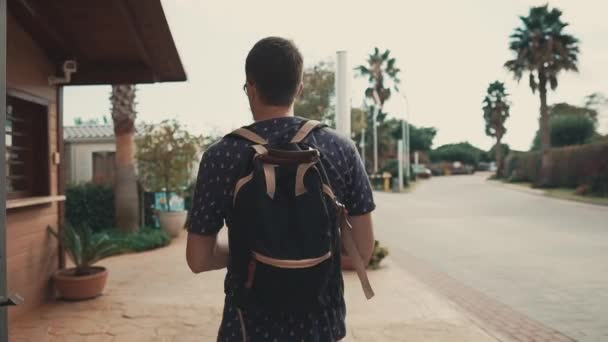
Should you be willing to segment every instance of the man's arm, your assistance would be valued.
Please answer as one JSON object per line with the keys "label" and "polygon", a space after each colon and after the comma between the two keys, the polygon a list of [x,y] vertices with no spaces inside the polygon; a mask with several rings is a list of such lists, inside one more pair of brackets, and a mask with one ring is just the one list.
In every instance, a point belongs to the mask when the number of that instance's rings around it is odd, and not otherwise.
{"label": "man's arm", "polygon": [[[364,265],[368,265],[374,250],[374,240],[372,216],[371,212],[363,215],[351,216],[347,217],[352,227],[352,234],[356,245],[360,255],[363,260]],[[352,268],[352,263],[351,258],[347,255],[342,255],[342,265],[346,268]]]}
{"label": "man's arm", "polygon": [[208,236],[194,233],[189,233],[187,242],[186,255],[187,262],[192,272],[197,273],[220,269],[227,267],[228,261],[228,246],[222,242],[218,242],[217,234]]}

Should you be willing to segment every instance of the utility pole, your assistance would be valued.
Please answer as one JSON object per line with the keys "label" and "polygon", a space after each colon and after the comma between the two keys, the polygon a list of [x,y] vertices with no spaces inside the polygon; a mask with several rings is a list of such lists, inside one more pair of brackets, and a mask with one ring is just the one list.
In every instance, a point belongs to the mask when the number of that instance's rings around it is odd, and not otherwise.
{"label": "utility pole", "polygon": [[351,137],[351,108],[349,86],[349,72],[347,56],[347,51],[337,51],[336,56],[337,61],[336,66],[335,84],[336,104],[336,130],[350,139]]}
{"label": "utility pole", "polygon": [[404,186],[403,159],[404,156],[403,151],[404,141],[405,140],[402,139],[398,140],[398,162],[399,166],[398,171],[398,176],[399,192],[403,191]]}
{"label": "utility pole", "polygon": [[374,165],[373,170],[374,174],[378,174],[378,147],[377,126],[377,118],[379,110],[378,105],[374,105],[373,120],[373,151]]}
{"label": "utility pole", "polygon": [[366,160],[366,156],[365,149],[366,151],[365,140],[365,135],[366,131],[365,128],[362,128],[361,133],[361,142],[360,140],[361,155],[362,161],[365,168],[367,170]]}
{"label": "utility pole", "polygon": [[406,113],[402,122],[402,136],[404,145],[403,152],[405,154],[404,159],[404,166],[406,170],[405,173],[409,183],[410,175],[410,120],[410,115],[411,115],[409,106],[409,102],[406,95],[400,92],[401,97],[404,99],[406,107]]}

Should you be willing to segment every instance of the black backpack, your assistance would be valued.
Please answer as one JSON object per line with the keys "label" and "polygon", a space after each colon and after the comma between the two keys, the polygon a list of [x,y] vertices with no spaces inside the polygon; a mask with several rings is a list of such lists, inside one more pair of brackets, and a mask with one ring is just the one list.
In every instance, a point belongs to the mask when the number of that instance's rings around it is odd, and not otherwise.
{"label": "black backpack", "polygon": [[227,217],[229,229],[230,263],[234,279],[238,284],[235,299],[239,308],[246,309],[253,306],[280,312],[307,312],[326,306],[327,288],[330,278],[340,271],[340,254],[343,240],[347,253],[354,259],[367,296],[371,298],[373,293],[365,275],[365,271],[347,224],[345,207],[337,201],[322,164],[319,150],[303,141],[314,130],[324,126],[317,121],[304,121],[301,127],[289,143],[271,144],[246,128],[240,128],[228,135],[252,142],[252,151],[241,168],[239,177],[232,194],[232,202]]}

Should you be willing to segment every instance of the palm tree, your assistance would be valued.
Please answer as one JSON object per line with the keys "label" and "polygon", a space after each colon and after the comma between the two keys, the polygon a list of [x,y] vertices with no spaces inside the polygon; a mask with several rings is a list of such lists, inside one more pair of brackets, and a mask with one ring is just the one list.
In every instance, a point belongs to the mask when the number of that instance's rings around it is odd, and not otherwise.
{"label": "palm tree", "polygon": [[134,85],[113,85],[110,99],[112,104],[111,112],[113,121],[116,142],[115,167],[115,202],[117,227],[121,230],[130,232],[139,230],[139,205],[134,156],[135,156],[135,120],[136,116],[135,105],[135,96],[136,90]]}
{"label": "palm tree", "polygon": [[[391,97],[391,87],[397,91],[400,80],[397,75],[401,70],[395,66],[396,58],[390,58],[390,50],[385,50],[382,54],[376,46],[373,53],[368,56],[367,65],[361,65],[355,68],[361,76],[368,77],[369,85],[365,92],[365,98],[371,100],[373,104],[370,108],[372,119],[374,142],[374,173],[378,172],[378,153],[377,130],[377,121],[379,113],[381,113],[384,103]],[[384,85],[387,80],[392,83],[392,87]]]}
{"label": "palm tree", "polygon": [[509,116],[509,112],[510,106],[508,102],[504,83],[497,81],[495,81],[488,86],[487,92],[483,102],[483,115],[486,126],[486,135],[496,138],[495,152],[495,156],[497,167],[496,175],[499,176],[502,174],[503,149],[501,143],[503,137],[506,132],[506,129],[504,125],[506,120]]}
{"label": "palm tree", "polygon": [[523,25],[515,29],[514,33],[510,37],[510,49],[515,55],[514,59],[507,61],[504,66],[514,74],[516,80],[520,80],[525,72],[529,72],[529,84],[533,93],[539,90],[540,102],[540,129],[542,138],[541,149],[542,157],[540,178],[537,186],[549,186],[551,181],[550,174],[552,165],[549,150],[551,146],[549,127],[549,116],[547,102],[547,84],[554,90],[558,87],[557,75],[562,71],[578,71],[577,67],[579,50],[578,45],[578,39],[563,30],[569,25],[561,20],[562,12],[557,8],[549,9],[548,5],[537,7],[531,7],[528,16],[520,17]]}

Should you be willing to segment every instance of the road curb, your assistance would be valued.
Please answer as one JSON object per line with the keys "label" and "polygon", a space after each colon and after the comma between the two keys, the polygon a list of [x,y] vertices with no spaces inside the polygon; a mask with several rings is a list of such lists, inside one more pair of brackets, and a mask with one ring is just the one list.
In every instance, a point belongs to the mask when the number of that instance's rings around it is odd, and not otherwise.
{"label": "road curb", "polygon": [[526,193],[533,195],[545,197],[558,200],[565,201],[572,203],[585,204],[594,206],[607,208],[608,204],[600,203],[589,200],[585,200],[584,198],[574,198],[563,196],[557,195],[541,189],[536,189],[520,185],[505,183],[501,181],[497,180],[491,180],[489,179],[485,181],[492,185],[499,187],[505,188],[516,191]]}

